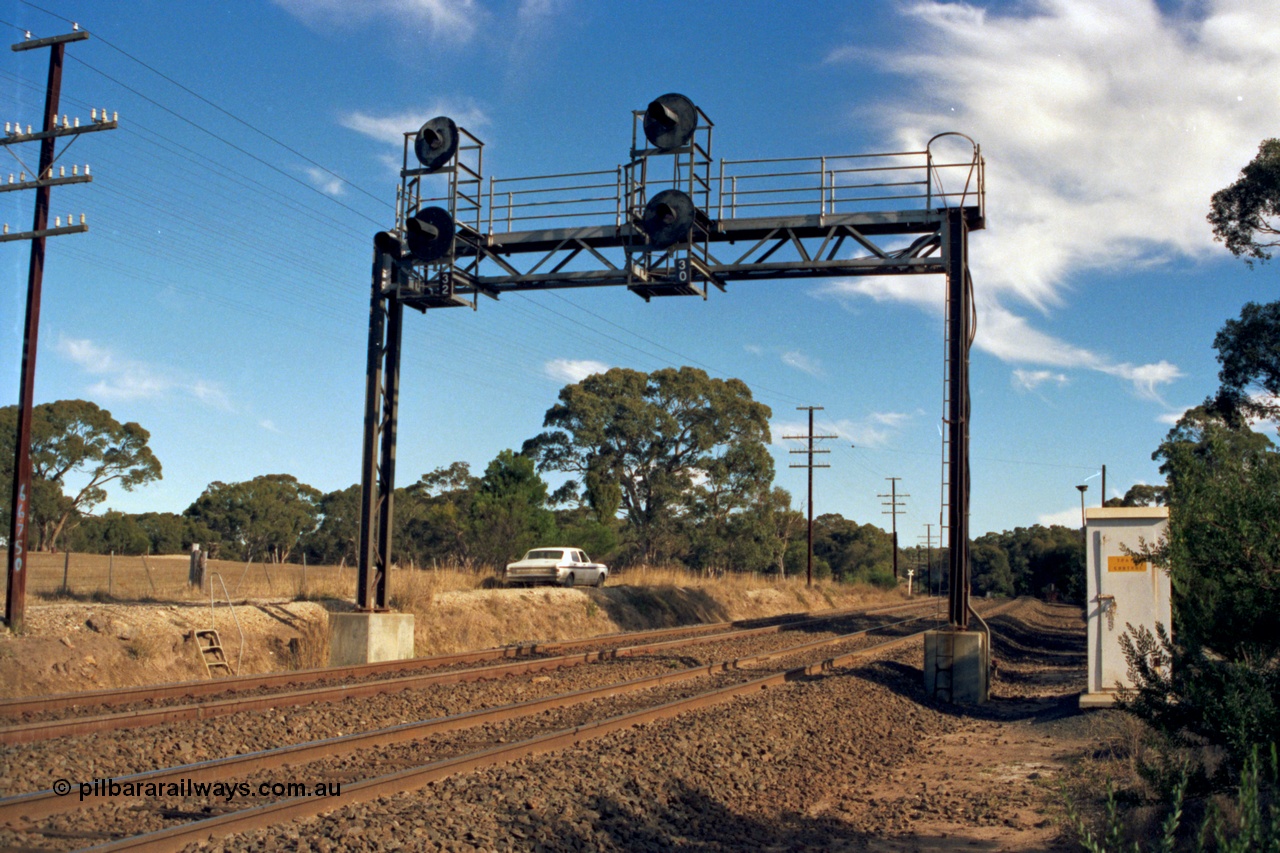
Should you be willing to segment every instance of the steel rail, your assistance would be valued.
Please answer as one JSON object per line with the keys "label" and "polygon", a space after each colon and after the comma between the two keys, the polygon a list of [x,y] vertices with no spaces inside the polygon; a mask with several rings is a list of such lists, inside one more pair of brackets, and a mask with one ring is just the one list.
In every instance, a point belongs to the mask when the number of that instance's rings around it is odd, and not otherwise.
{"label": "steel rail", "polygon": [[24,713],[52,711],[75,707],[109,706],[177,698],[208,696],[225,693],[374,675],[390,672],[440,668],[468,663],[554,653],[617,641],[669,637],[684,633],[730,632],[736,629],[863,613],[875,615],[889,610],[832,610],[810,614],[794,613],[759,619],[714,623],[700,623],[687,626],[640,632],[621,632],[576,640],[519,644],[484,650],[338,667],[324,667],[278,673],[240,676],[210,681],[190,681],[165,684],[13,698],[0,700],[0,716],[14,717]]}
{"label": "steel rail", "polygon": [[[193,783],[224,780],[285,765],[294,766],[370,748],[409,741],[489,723],[495,723],[591,701],[752,667],[782,657],[806,652],[932,617],[919,616],[850,633],[781,649],[621,682],[490,708],[482,708],[445,717],[409,722],[379,729],[215,759],[110,778],[116,783],[165,783],[185,779]],[[140,799],[136,796],[95,796],[88,802],[49,790],[0,798],[0,825],[13,825],[109,802]]]}
{"label": "steel rail", "polygon": [[341,794],[335,797],[299,797],[250,808],[97,846],[94,851],[173,851],[195,842],[299,819],[415,789],[451,775],[492,766],[577,745],[642,723],[665,719],[785,683],[820,675],[872,653],[885,651],[921,636],[921,631],[815,663],[769,674],[752,680],[602,720],[410,768],[344,786]]}
{"label": "steel rail", "polygon": [[213,718],[241,712],[333,701],[399,692],[439,684],[465,683],[533,673],[681,647],[779,632],[805,624],[832,621],[862,612],[862,610],[754,628],[746,628],[711,634],[531,660],[515,663],[403,676],[385,679],[193,703],[138,709],[106,714],[39,721],[0,728],[0,744],[10,745],[99,732]]}

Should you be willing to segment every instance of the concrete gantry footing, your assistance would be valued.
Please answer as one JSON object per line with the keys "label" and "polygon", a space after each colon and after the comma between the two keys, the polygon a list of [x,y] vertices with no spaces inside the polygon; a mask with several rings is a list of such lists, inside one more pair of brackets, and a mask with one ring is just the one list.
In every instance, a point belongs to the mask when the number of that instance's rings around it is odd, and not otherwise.
{"label": "concrete gantry footing", "polygon": [[329,665],[334,666],[345,666],[382,661],[414,658],[414,615],[410,613],[372,612],[329,613],[330,643]]}
{"label": "concrete gantry footing", "polygon": [[988,702],[990,678],[990,653],[987,633],[980,631],[943,630],[925,632],[924,683],[926,694],[937,700],[956,703],[978,704]]}

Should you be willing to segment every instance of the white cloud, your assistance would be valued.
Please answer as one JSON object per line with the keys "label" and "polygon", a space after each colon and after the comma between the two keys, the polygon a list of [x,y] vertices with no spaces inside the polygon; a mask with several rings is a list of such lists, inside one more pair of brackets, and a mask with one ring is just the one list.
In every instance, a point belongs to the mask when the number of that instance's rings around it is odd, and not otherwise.
{"label": "white cloud", "polygon": [[259,422],[259,426],[265,430],[274,433],[281,434],[282,430],[274,424],[273,420],[269,419],[264,419]]}
{"label": "white cloud", "polygon": [[764,350],[760,345],[754,344],[745,344],[744,348],[747,352],[758,356],[763,354]]}
{"label": "white cloud", "polygon": [[389,19],[401,29],[424,31],[436,41],[468,42],[474,35],[484,13],[473,0],[355,0],[274,0],[277,4],[310,26],[340,27],[344,28],[361,26],[374,19]]}
{"label": "white cloud", "polygon": [[212,407],[227,410],[232,408],[226,393],[214,383],[199,379],[184,379],[173,376],[164,368],[124,358],[90,340],[60,337],[55,346],[55,351],[97,380],[87,388],[92,396],[103,401],[124,401],[166,399],[175,395],[186,395]]}
{"label": "white cloud", "polygon": [[[835,435],[834,441],[842,441],[863,447],[882,447],[888,445],[904,425],[912,419],[913,415],[897,412],[876,412],[859,419],[843,419],[832,421],[815,421],[814,434]],[[808,421],[774,421],[770,427],[775,446],[787,446],[783,436],[802,436],[808,434]],[[830,447],[830,441],[823,442],[824,449]]]}
{"label": "white cloud", "polygon": [[[1136,395],[1144,399],[1160,402],[1159,389],[1184,375],[1178,367],[1166,361],[1136,365],[1126,362],[1116,362],[1104,355],[1069,343],[1037,329],[1025,318],[1000,305],[994,298],[979,299],[977,330],[974,346],[1008,363],[1037,365],[1058,368],[1088,369],[1123,379],[1131,383]],[[877,301],[898,301],[913,304],[931,313],[941,314],[943,304],[936,282],[930,283],[920,276],[838,278],[811,291],[817,298],[831,298],[852,304],[863,297]],[[1061,383],[1067,381],[1064,374],[1045,371],[1034,372],[1015,370],[1015,385],[1019,382],[1018,373],[1030,378],[1053,378]]]}
{"label": "white cloud", "polygon": [[545,363],[543,369],[545,375],[554,380],[571,383],[576,383],[590,375],[608,371],[610,366],[602,362],[591,360],[554,359]]}
{"label": "white cloud", "polygon": [[781,361],[788,366],[813,376],[818,376],[822,374],[821,364],[817,360],[798,351],[788,351],[781,354]]}
{"label": "white cloud", "polygon": [[313,184],[322,192],[328,195],[336,197],[343,195],[345,191],[344,181],[327,171],[316,167],[307,167],[304,171]]}
{"label": "white cloud", "polygon": [[1013,387],[1026,391],[1033,391],[1042,385],[1050,382],[1056,384],[1060,387],[1068,384],[1068,379],[1065,374],[1044,370],[1033,371],[1020,369],[1015,369],[1012,374]]}
{"label": "white cloud", "polygon": [[1074,507],[1052,513],[1043,514],[1038,517],[1037,523],[1046,526],[1058,525],[1073,528],[1078,530],[1081,526],[1081,511],[1078,505]]}
{"label": "white cloud", "polygon": [[885,58],[932,95],[930,109],[898,108],[888,119],[899,143],[917,148],[937,132],[960,128],[982,144],[987,163],[991,227],[970,261],[983,284],[1041,307],[1059,304],[1061,284],[1073,273],[1155,259],[1208,254],[1214,245],[1205,218],[1210,194],[1233,180],[1263,137],[1274,134],[1274,117],[1280,110],[1280,90],[1257,83],[1280,64],[1280,21],[1267,6],[1230,0],[1180,5],[1181,11],[1165,14],[1152,0],[1038,0],[998,14],[969,5],[919,1],[906,9],[922,25],[922,50]]}
{"label": "white cloud", "polygon": [[487,123],[488,119],[479,107],[468,99],[449,101],[439,99],[423,107],[403,110],[399,112],[379,115],[356,111],[347,113],[339,117],[339,123],[347,128],[379,141],[385,142],[400,148],[406,132],[416,132],[424,122],[437,116],[447,116],[464,128],[477,128]]}
{"label": "white cloud", "polygon": [[[1160,388],[1183,374],[1167,361],[1135,365],[1062,341],[1037,329],[1006,306],[1020,302],[1044,313],[1064,303],[1063,290],[1083,273],[1205,257],[1218,252],[1205,219],[1211,193],[1233,181],[1263,138],[1274,135],[1274,116],[1280,112],[1280,88],[1258,85],[1280,62],[1280,17],[1263,5],[1231,0],[1178,4],[1167,14],[1152,0],[1038,0],[1001,6],[999,13],[968,4],[920,0],[904,7],[917,36],[914,51],[880,55],[879,60],[910,79],[922,94],[905,106],[877,104],[875,114],[900,150],[919,150],[936,133],[960,129],[980,142],[987,162],[988,229],[975,237],[970,262],[980,289],[977,347],[1005,361],[1054,368],[1084,368],[1126,379],[1141,398],[1159,401]],[[816,290],[815,295],[903,302],[937,313],[943,308],[937,286],[914,277],[841,279]],[[827,63],[866,59],[869,52],[856,45],[828,52]]]}

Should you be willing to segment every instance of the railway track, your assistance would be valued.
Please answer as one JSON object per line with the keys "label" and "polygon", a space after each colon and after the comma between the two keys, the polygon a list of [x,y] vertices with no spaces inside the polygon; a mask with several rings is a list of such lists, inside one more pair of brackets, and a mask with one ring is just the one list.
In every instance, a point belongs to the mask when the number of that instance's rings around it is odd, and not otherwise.
{"label": "railway track", "polygon": [[[690,645],[797,630],[849,618],[882,616],[929,607],[925,602],[871,610],[844,610],[815,614],[792,614],[772,619],[707,624],[553,643],[533,643],[452,655],[224,679],[0,701],[0,717],[29,719],[0,727],[0,746],[106,731],[225,716],[240,712],[357,698],[439,685],[471,682],[556,670],[588,663],[678,649]],[[94,714],[93,709],[123,706],[123,710]]]}
{"label": "railway track", "polygon": [[[82,803],[77,790],[63,797],[48,791],[0,800],[0,823],[23,828],[12,839],[0,835],[0,843],[26,843],[34,839],[64,849],[89,841],[110,841],[103,849],[140,850],[180,849],[193,841],[312,815],[425,785],[451,775],[557,749],[780,685],[832,672],[859,657],[896,646],[918,636],[919,616],[884,625],[787,645],[776,644],[756,653],[628,680],[354,734],[116,778],[115,785],[197,785],[203,781],[240,779],[254,790],[271,782],[270,771],[283,767],[340,785],[340,795],[293,797],[226,811],[210,806],[208,796],[153,798],[90,796]],[[872,645],[871,631],[898,633],[896,637]],[[758,642],[769,635],[755,630],[745,638]],[[372,769],[354,758],[375,755]],[[674,654],[679,647],[671,645],[663,653]]]}

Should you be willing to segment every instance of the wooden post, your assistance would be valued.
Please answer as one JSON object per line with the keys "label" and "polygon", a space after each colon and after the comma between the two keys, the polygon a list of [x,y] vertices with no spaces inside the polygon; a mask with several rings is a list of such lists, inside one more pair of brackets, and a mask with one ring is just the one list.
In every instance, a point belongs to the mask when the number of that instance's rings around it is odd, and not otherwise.
{"label": "wooden post", "polygon": [[62,584],[62,593],[65,594],[69,593],[68,582],[70,550],[64,550],[64,574]]}
{"label": "wooden post", "polygon": [[157,592],[152,574],[146,559],[146,555],[141,555],[141,560],[145,571],[148,578],[149,584],[153,594]]}
{"label": "wooden post", "polygon": [[108,597],[113,597],[113,584],[114,552],[112,549],[109,553],[108,593]]}

